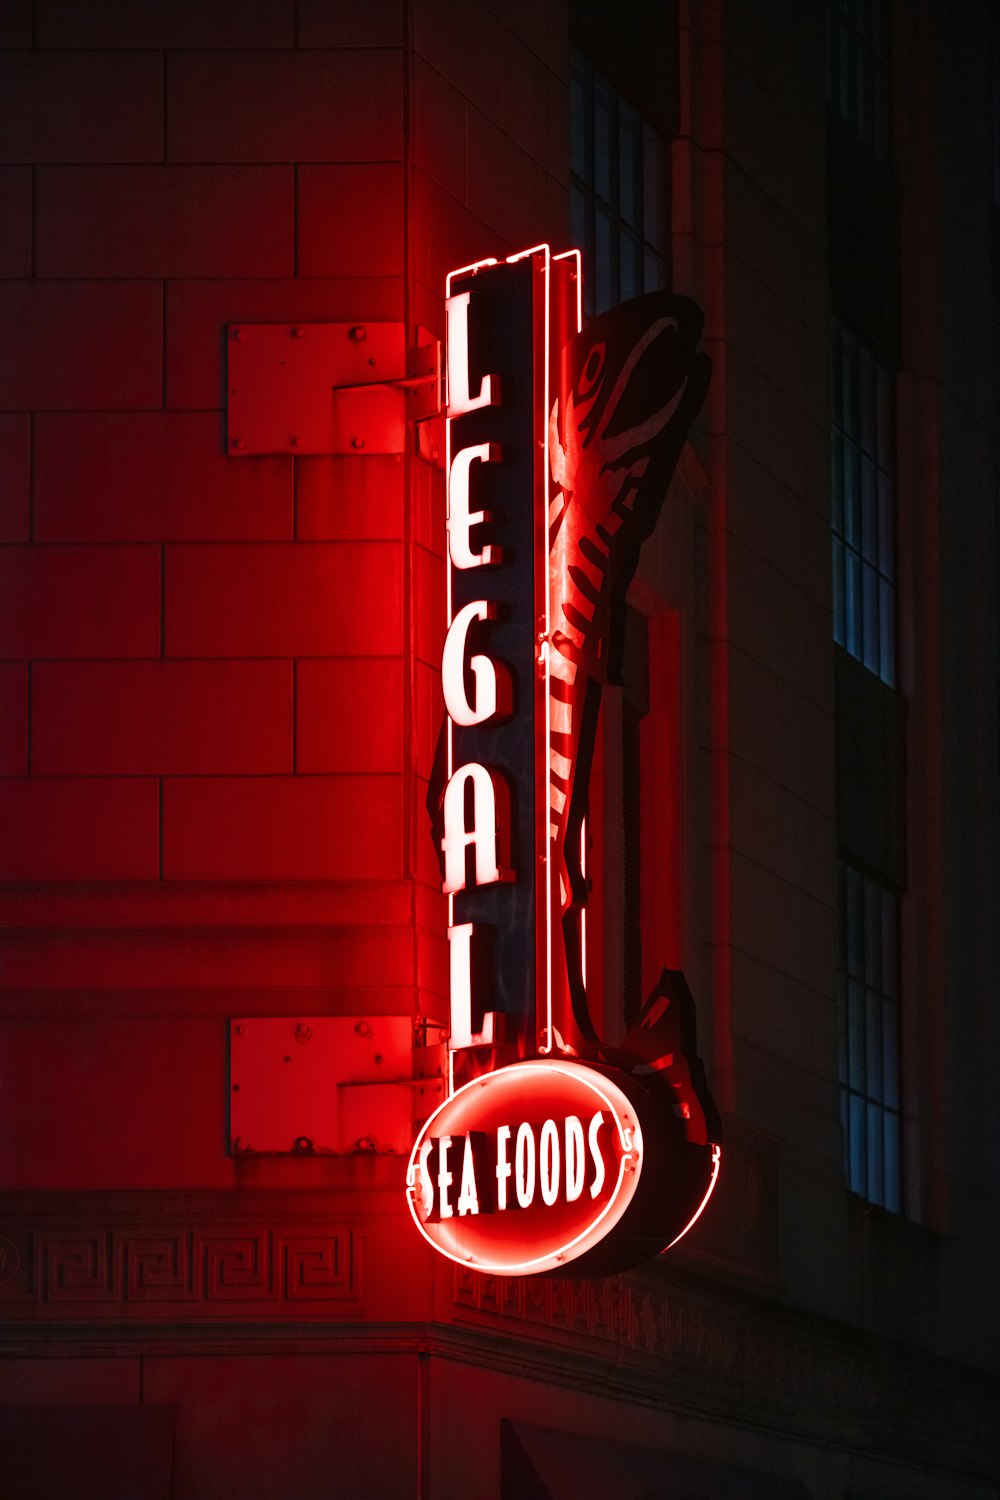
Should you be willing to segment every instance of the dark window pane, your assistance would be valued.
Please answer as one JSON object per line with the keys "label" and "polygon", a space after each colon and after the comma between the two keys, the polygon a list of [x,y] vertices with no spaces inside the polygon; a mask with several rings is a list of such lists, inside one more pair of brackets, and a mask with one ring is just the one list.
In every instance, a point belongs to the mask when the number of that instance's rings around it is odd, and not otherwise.
{"label": "dark window pane", "polygon": [[884,1187],[883,1204],[887,1210],[897,1213],[901,1212],[901,1166],[899,1124],[898,1116],[891,1112],[884,1115]]}
{"label": "dark window pane", "polygon": [[846,1173],[852,1190],[899,1213],[901,1206],[901,1181],[899,1167],[899,1008],[893,996],[896,980],[895,956],[898,948],[898,896],[845,861],[839,866],[839,886],[838,1045]]}
{"label": "dark window pane", "polygon": [[868,1104],[867,1109],[867,1172],[868,1176],[866,1195],[871,1202],[878,1204],[883,1202],[884,1185],[883,1172],[883,1137],[882,1133],[883,1117],[881,1110],[874,1104]]}
{"label": "dark window pane", "polygon": [[894,578],[893,497],[890,479],[884,474],[880,473],[878,477],[878,562],[881,573],[890,580]]}
{"label": "dark window pane", "polygon": [[866,1195],[867,1187],[866,1163],[867,1159],[866,1138],[866,1108],[864,1100],[852,1094],[849,1105],[849,1176],[851,1189],[862,1196]]}
{"label": "dark window pane", "polygon": [[878,560],[879,550],[878,527],[878,505],[876,491],[876,471],[873,461],[867,457],[862,457],[860,462],[861,478],[861,499],[860,504],[862,524],[862,550],[865,560],[875,564]]}
{"label": "dark window pane", "polygon": [[887,1108],[898,1109],[899,1102],[898,1091],[898,1053],[899,1041],[897,1031],[897,1011],[894,1005],[886,1004],[883,1009],[882,1021],[883,1029],[882,1043],[883,1069],[882,1079],[883,1101]]}
{"label": "dark window pane", "polygon": [[609,215],[599,207],[596,212],[595,229],[596,308],[599,314],[612,305],[613,295],[612,225]]}
{"label": "dark window pane", "polygon": [[854,443],[849,441],[844,443],[843,456],[843,468],[845,539],[851,546],[860,550],[861,544],[861,505],[860,456]]}
{"label": "dark window pane", "polygon": [[846,569],[845,615],[846,623],[846,650],[860,660],[863,655],[863,645],[860,628],[861,614],[861,584],[860,559],[852,550],[845,553]]}
{"label": "dark window pane", "polygon": [[882,902],[881,920],[882,924],[881,953],[882,958],[881,975],[881,990],[887,997],[895,999],[897,992],[897,949],[898,937],[897,898],[890,892],[883,888],[881,892]]}
{"label": "dark window pane", "polygon": [[635,228],[641,228],[641,193],[639,172],[641,168],[640,124],[634,109],[622,102],[619,112],[619,205],[622,218]]}
{"label": "dark window pane", "polygon": [[834,638],[837,644],[843,647],[845,643],[845,629],[844,564],[844,549],[839,539],[835,539],[833,546],[833,608]]}
{"label": "dark window pane", "polygon": [[586,199],[581,189],[574,184],[571,188],[570,196],[571,218],[571,231],[573,244],[577,246],[583,246],[587,240],[586,207]]}
{"label": "dark window pane", "polygon": [[866,1092],[867,1080],[865,1061],[865,1032],[866,1022],[863,986],[859,982],[851,980],[848,984],[848,1074],[847,1080],[849,1087],[857,1092],[862,1093]]}
{"label": "dark window pane", "polygon": [[880,655],[877,669],[882,680],[890,686],[895,684],[894,640],[895,636],[894,605],[894,592],[890,584],[884,582],[880,584],[880,596],[879,600],[880,618],[879,634],[880,638]]}
{"label": "dark window pane", "polygon": [[577,61],[573,68],[570,93],[570,142],[571,152],[570,163],[572,172],[582,178],[587,175],[586,121],[587,114],[585,85],[582,67]]}
{"label": "dark window pane", "polygon": [[637,236],[625,230],[622,235],[620,247],[621,265],[621,299],[626,300],[637,295],[643,290],[642,279],[642,248]]}
{"label": "dark window pane", "polygon": [[878,591],[878,576],[873,567],[865,564],[863,570],[862,624],[863,632],[863,647],[862,658],[866,667],[874,673],[879,673],[880,657],[878,635],[879,610]]}
{"label": "dark window pane", "polygon": [[881,1101],[883,1093],[882,1073],[883,1007],[881,998],[876,992],[868,990],[865,998],[866,1018],[865,1046],[867,1090],[869,1096]]}
{"label": "dark window pane", "polygon": [[866,879],[863,881],[864,899],[864,978],[867,985],[877,988],[880,984],[881,972],[882,907],[881,888],[873,881]]}
{"label": "dark window pane", "polygon": [[594,120],[594,189],[598,196],[610,205],[612,192],[611,161],[612,119],[613,99],[610,89],[601,79],[595,77],[593,98]]}
{"label": "dark window pane", "polygon": [[649,124],[643,124],[643,163],[642,184],[643,232],[645,240],[653,249],[662,253],[665,247],[666,219],[665,213],[667,198],[666,191],[664,146],[662,138]]}

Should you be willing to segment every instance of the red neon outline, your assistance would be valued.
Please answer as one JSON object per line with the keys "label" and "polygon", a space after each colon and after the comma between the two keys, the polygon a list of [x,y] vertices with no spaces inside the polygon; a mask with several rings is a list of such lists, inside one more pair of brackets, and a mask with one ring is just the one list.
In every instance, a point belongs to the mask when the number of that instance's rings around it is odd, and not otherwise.
{"label": "red neon outline", "polygon": [[[522,1063],[512,1064],[463,1085],[439,1106],[424,1124],[413,1146],[406,1171],[407,1203],[413,1220],[424,1239],[439,1253],[457,1264],[500,1275],[516,1275],[552,1269],[577,1258],[605,1238],[623,1217],[634,1196],[643,1167],[643,1140],[641,1126],[626,1096],[608,1079],[580,1065],[553,1059],[534,1059]],[[607,1204],[579,1235],[546,1255],[500,1265],[453,1251],[432,1238],[418,1214],[414,1204],[420,1150],[436,1119],[461,1096],[490,1085],[491,1080],[500,1078],[509,1083],[512,1075],[539,1069],[569,1077],[594,1093],[614,1118],[622,1151],[618,1179]],[[623,1193],[622,1187],[630,1157],[635,1157],[635,1168],[630,1175],[631,1189]],[[611,1090],[622,1099],[624,1108],[619,1108],[606,1090]],[[462,1221],[447,1221],[459,1229]],[[622,1115],[629,1122],[623,1127]]]}
{"label": "red neon outline", "polygon": [[721,1160],[721,1147],[717,1144],[713,1144],[713,1169],[709,1184],[704,1197],[701,1203],[688,1223],[672,1241],[664,1247],[660,1254],[665,1254],[683,1238],[691,1229],[703,1213],[714,1191],[720,1170]]}
{"label": "red neon outline", "polygon": [[[553,1026],[553,995],[552,870],[548,810],[551,746],[551,669],[549,643],[551,628],[551,576],[545,566],[544,623],[538,658],[544,670],[544,751],[542,771],[543,816],[540,825],[536,817],[536,854],[544,868],[544,993],[536,1003],[535,1044],[538,1056],[551,1056],[557,1044]],[[512,265],[531,257],[542,257],[541,271],[544,281],[543,308],[542,475],[542,508],[546,518],[545,533],[547,539],[548,492],[550,463],[549,442],[549,415],[552,396],[552,264],[568,260],[576,264],[576,332],[582,327],[582,256],[579,249],[570,249],[553,256],[549,242],[542,242],[505,257],[503,263]],[[450,298],[455,281],[501,264],[497,257],[487,257],[446,273],[446,297]],[[445,465],[448,484],[448,515],[450,521],[450,479],[452,455],[452,419],[445,417]],[[453,722],[449,714],[447,726],[447,770],[449,782],[454,772]],[[450,630],[454,613],[450,553],[447,572],[447,625]],[[449,1051],[448,1097],[454,1097],[454,1058]],[[586,953],[586,915],[581,912],[581,944]],[[450,928],[454,923],[453,894],[449,893],[448,919]]]}
{"label": "red neon outline", "polygon": [[[555,1039],[552,1032],[552,982],[551,959],[552,899],[550,814],[549,800],[551,744],[551,680],[549,642],[551,627],[551,570],[546,560],[546,629],[545,652],[546,680],[546,769],[545,810],[547,925],[549,949],[548,987],[548,1048],[539,1048],[540,1052],[551,1051]],[[553,257],[553,262],[576,261],[576,333],[580,332],[583,326],[582,277],[582,252],[578,249],[570,249]],[[549,445],[548,440],[551,393],[549,386],[550,352],[548,346],[550,330],[546,317],[546,371],[545,474],[546,541],[548,536]],[[586,907],[580,913],[581,964],[584,987],[587,978]],[[581,868],[586,871],[586,818],[581,822]]]}
{"label": "red neon outline", "polygon": [[446,296],[450,296],[452,279],[462,276],[478,273],[479,269],[499,264],[497,257],[489,257],[446,273]]}

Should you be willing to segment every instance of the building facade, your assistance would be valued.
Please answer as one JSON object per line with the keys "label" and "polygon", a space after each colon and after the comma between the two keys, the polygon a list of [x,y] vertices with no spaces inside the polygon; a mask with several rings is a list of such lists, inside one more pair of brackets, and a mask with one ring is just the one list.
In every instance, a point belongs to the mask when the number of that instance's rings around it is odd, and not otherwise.
{"label": "building facade", "polygon": [[[0,19],[0,923],[0,1470],[4,1493],[188,1500],[243,1496],[531,1500],[606,1497],[982,1500],[997,1493],[998,964],[1000,831],[997,359],[1000,32],[989,5],[635,0],[630,6],[516,0],[156,0],[144,5],[9,0]],[[592,786],[590,973],[602,976],[605,1036],[619,1038],[663,966],[683,971],[697,1003],[700,1051],[726,1128],[722,1170],[711,1208],[679,1247],[635,1272],[601,1279],[483,1276],[435,1255],[413,1230],[403,1180],[413,1130],[442,1097],[448,1021],[447,913],[427,809],[440,724],[446,545],[442,431],[425,386],[397,387],[329,438],[272,430],[376,357],[391,362],[386,386],[427,373],[451,269],[541,243],[582,248],[588,318],[647,289],[672,288],[702,306],[713,380],[629,594],[622,685],[606,691]],[[277,328],[296,350],[253,377],[255,348]],[[273,397],[289,366],[302,373],[286,411]]]}

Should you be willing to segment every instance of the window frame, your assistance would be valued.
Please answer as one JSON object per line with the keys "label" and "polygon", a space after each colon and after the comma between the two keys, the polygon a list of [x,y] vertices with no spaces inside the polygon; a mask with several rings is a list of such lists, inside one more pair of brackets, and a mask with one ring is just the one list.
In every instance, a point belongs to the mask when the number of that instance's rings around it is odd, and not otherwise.
{"label": "window frame", "polygon": [[871,343],[835,314],[831,320],[831,504],[833,637],[836,643],[890,688],[898,686],[896,417],[895,374]]}
{"label": "window frame", "polygon": [[838,1064],[845,1178],[850,1191],[870,1203],[896,1215],[904,1212],[900,948],[901,897],[895,889],[843,856],[838,867],[838,970],[837,974]]}

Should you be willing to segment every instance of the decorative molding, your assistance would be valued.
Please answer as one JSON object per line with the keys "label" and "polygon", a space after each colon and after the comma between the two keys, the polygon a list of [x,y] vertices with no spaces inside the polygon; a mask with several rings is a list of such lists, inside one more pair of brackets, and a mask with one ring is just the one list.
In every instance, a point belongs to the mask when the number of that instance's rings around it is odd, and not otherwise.
{"label": "decorative molding", "polygon": [[34,1217],[22,1211],[20,1225],[6,1218],[0,1241],[0,1307],[7,1323],[67,1320],[165,1322],[175,1323],[233,1317],[299,1318],[307,1311],[350,1316],[359,1303],[358,1233],[354,1225],[305,1217],[282,1223],[260,1213],[250,1222],[227,1201],[228,1214],[219,1202],[198,1203],[196,1195],[188,1195],[172,1215],[160,1197],[152,1214],[143,1214],[143,1195],[122,1195],[108,1213],[91,1203],[88,1212],[65,1212],[55,1226],[51,1209]]}
{"label": "decorative molding", "polygon": [[810,1439],[974,1473],[991,1472],[999,1457],[995,1417],[998,1387],[985,1373],[761,1299],[717,1288],[716,1293],[664,1264],[651,1270],[601,1281],[495,1277],[461,1267],[453,1268],[455,1323],[486,1328],[499,1337],[564,1348],[590,1360],[613,1360],[614,1381],[623,1391],[706,1415],[724,1413],[732,1419],[778,1428]]}

